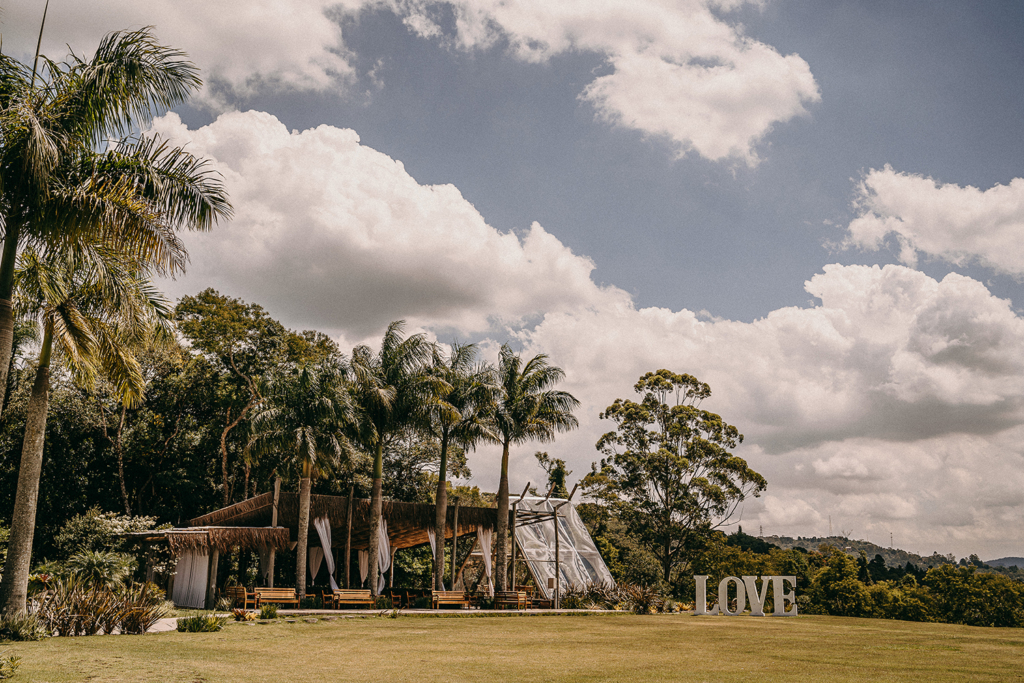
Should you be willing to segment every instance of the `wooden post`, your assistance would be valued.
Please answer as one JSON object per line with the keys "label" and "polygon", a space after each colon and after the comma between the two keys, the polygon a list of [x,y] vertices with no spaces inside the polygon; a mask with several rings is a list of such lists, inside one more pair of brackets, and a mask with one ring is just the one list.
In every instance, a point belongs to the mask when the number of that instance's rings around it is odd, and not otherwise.
{"label": "wooden post", "polygon": [[553,605],[555,609],[560,609],[560,543],[559,538],[560,536],[557,518],[558,514],[558,509],[556,506],[553,513],[553,518],[555,534],[555,576],[554,599]]}
{"label": "wooden post", "polygon": [[206,608],[213,610],[216,606],[215,602],[217,583],[217,575],[219,567],[219,549],[213,548],[210,555],[208,575],[208,583],[206,599]]}
{"label": "wooden post", "polygon": [[346,535],[344,549],[345,581],[345,588],[350,590],[351,550],[351,543],[352,521],[354,510],[354,481],[350,486],[348,501],[346,523]]}
{"label": "wooden post", "polygon": [[[457,548],[458,534],[458,522],[460,499],[455,497],[455,504],[453,518],[453,532],[452,547],[451,570],[452,581],[450,585],[452,590],[454,590],[454,586],[456,574]],[[443,563],[443,551],[442,549],[441,560]],[[444,544],[442,539],[441,547],[443,550]],[[442,568],[442,578],[444,573]]]}
{"label": "wooden post", "polygon": [[[275,477],[274,484],[274,491],[272,511],[272,527],[277,527],[280,490],[280,486],[281,482],[280,477]],[[268,563],[267,570],[268,568],[267,586],[272,588],[274,585],[275,561],[276,547],[271,547],[269,551]]]}
{"label": "wooden post", "polygon": [[392,547],[391,552],[391,561],[389,567],[388,589],[393,588],[394,574],[394,559],[396,551],[396,548]]}
{"label": "wooden post", "polygon": [[511,586],[511,590],[516,590],[516,552],[517,546],[515,534],[517,518],[518,505],[529,489],[530,482],[528,482],[522,492],[513,505],[512,511],[511,530],[510,536],[512,541],[511,558],[512,556],[511,573],[512,577]]}

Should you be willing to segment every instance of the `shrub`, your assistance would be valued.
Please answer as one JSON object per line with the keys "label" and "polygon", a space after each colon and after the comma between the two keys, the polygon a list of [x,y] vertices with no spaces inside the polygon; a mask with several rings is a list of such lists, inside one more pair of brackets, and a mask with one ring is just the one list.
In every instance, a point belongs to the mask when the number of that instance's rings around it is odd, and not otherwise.
{"label": "shrub", "polygon": [[265,604],[260,607],[259,615],[260,619],[276,619],[278,616],[278,606],[274,604]]}
{"label": "shrub", "polygon": [[111,633],[116,629],[124,633],[143,634],[159,619],[168,613],[162,590],[151,584],[133,584],[112,589],[106,586],[91,584],[77,577],[54,579],[40,601],[37,613],[40,620],[49,631],[58,636],[94,635],[101,632]]}
{"label": "shrub", "polygon": [[50,635],[43,622],[34,614],[18,613],[8,617],[0,617],[0,640],[15,641],[37,641]]}
{"label": "shrub", "polygon": [[644,586],[624,584],[619,587],[620,594],[628,610],[638,614],[651,614],[659,612],[664,604],[664,600],[659,591],[651,586]]}
{"label": "shrub", "polygon": [[374,608],[381,610],[388,610],[393,608],[392,601],[390,597],[381,595],[375,599]]}
{"label": "shrub", "polygon": [[67,571],[90,584],[111,588],[121,584],[131,575],[135,568],[135,560],[129,556],[124,554],[110,551],[102,551],[83,550],[70,557],[66,563]]}
{"label": "shrub", "polygon": [[0,680],[6,680],[12,678],[20,665],[20,657],[13,655],[8,655],[0,653]]}
{"label": "shrub", "polygon": [[227,622],[229,618],[218,616],[214,613],[210,613],[191,616],[177,619],[177,631],[194,633],[201,632],[219,632]]}

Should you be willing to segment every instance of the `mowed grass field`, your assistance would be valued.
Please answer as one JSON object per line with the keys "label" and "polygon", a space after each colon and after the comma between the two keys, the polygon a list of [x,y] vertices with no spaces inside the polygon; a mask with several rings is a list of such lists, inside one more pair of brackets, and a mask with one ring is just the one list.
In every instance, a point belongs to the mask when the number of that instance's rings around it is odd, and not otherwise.
{"label": "mowed grass field", "polygon": [[57,638],[35,643],[0,644],[0,649],[24,658],[14,682],[107,681],[211,681],[421,681],[425,682],[494,681],[1009,681],[1024,680],[1024,630],[807,616],[793,618],[699,617],[684,615],[616,615],[440,618],[417,617],[340,619],[315,623],[229,624],[222,632],[207,634],[164,633],[135,636]]}

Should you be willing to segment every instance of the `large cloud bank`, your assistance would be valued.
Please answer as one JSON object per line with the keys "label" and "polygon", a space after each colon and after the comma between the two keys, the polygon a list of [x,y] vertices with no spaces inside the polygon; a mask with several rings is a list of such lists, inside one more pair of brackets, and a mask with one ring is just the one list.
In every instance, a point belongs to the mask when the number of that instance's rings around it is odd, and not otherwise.
{"label": "large cloud bank", "polygon": [[[681,155],[691,151],[711,160],[733,159],[752,165],[757,162],[756,146],[775,125],[806,113],[805,105],[821,98],[809,66],[799,55],[782,55],[771,46],[746,36],[739,25],[727,20],[729,11],[744,5],[761,5],[760,0],[607,0],[599,3],[574,0],[452,0],[254,0],[229,6],[202,0],[80,0],[51,7],[43,51],[60,58],[68,43],[81,53],[93,51],[101,36],[110,30],[154,25],[160,39],[189,53],[213,86],[203,93],[208,105],[224,108],[234,99],[268,88],[310,90],[343,89],[354,73],[351,56],[342,41],[341,20],[358,18],[362,11],[390,10],[402,17],[413,32],[467,50],[487,48],[506,40],[514,56],[537,63],[569,51],[595,52],[605,58],[611,71],[594,79],[580,95],[605,120],[670,142]],[[29,53],[34,49],[40,9],[29,2],[7,8],[5,37],[16,52]],[[447,35],[437,17],[454,12],[454,35]]]}
{"label": "large cloud bank", "polygon": [[897,172],[887,164],[882,170],[870,170],[858,185],[856,205],[859,214],[849,225],[849,243],[867,249],[879,249],[890,236],[899,242],[901,261],[910,265],[916,264],[919,252],[957,264],[977,262],[1001,272],[1021,277],[1024,273],[1024,178],[1015,178],[1006,185],[996,185],[986,190],[974,187],[940,183],[926,176]]}
{"label": "large cloud bank", "polygon": [[[325,126],[301,132],[289,131],[268,113],[226,113],[211,125],[191,132],[172,114],[158,121],[155,130],[215,159],[238,211],[234,220],[210,233],[186,235],[193,262],[187,279],[171,285],[178,294],[210,286],[264,305],[292,327],[317,327],[356,341],[377,335],[388,321],[400,318],[443,335],[484,340],[486,348],[512,337],[529,353],[544,352],[567,371],[566,387],[582,400],[581,429],[552,444],[529,446],[513,454],[512,475],[518,486],[544,477],[530,454],[539,448],[566,459],[578,477],[598,456],[592,445],[607,427],[596,415],[616,397],[627,396],[640,373],[662,367],[698,375],[715,390],[708,405],[748,435],[739,452],[769,479],[767,495],[744,506],[743,524],[770,533],[825,534],[829,524],[883,544],[892,530],[898,545],[922,552],[1019,554],[1024,535],[1018,522],[1024,510],[1024,384],[1024,320],[979,282],[953,273],[939,281],[907,267],[827,266],[805,284],[816,306],[779,309],[752,323],[709,319],[686,310],[638,309],[622,289],[596,286],[589,276],[593,265],[536,224],[521,236],[496,232],[453,186],[420,186],[397,161],[360,144],[355,132]],[[494,488],[497,462],[493,448],[483,447],[470,461],[479,485]]]}

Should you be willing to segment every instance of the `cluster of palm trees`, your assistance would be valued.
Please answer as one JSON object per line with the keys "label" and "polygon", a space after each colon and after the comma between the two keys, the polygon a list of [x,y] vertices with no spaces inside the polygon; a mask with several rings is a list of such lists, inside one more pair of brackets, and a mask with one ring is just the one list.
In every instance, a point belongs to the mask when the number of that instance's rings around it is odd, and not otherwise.
{"label": "cluster of palm trees", "polygon": [[[252,434],[247,450],[249,457],[268,457],[299,476],[299,510],[296,573],[300,596],[305,592],[305,567],[312,479],[355,467],[361,453],[372,457],[372,478],[369,561],[370,587],[376,594],[384,454],[411,434],[433,440],[441,449],[436,498],[435,539],[446,538],[448,456],[453,447],[469,450],[486,441],[503,447],[497,504],[496,583],[499,591],[506,587],[509,500],[508,471],[510,446],[532,441],[550,441],[556,434],[578,426],[573,413],[579,402],[569,393],[553,388],[565,375],[541,353],[526,362],[507,345],[501,347],[497,367],[481,362],[474,344],[454,344],[447,350],[418,334],[403,337],[403,321],[390,324],[377,351],[365,346],[355,347],[349,362],[326,361],[315,367],[302,367],[276,380],[252,421]],[[443,551],[435,551],[434,586],[442,587]]]}
{"label": "cluster of palm trees", "polygon": [[232,212],[221,182],[205,161],[157,139],[138,134],[154,115],[183,101],[201,85],[196,67],[179,51],[158,44],[149,29],[108,34],[89,60],[72,54],[58,62],[36,54],[32,67],[0,52],[0,223],[4,232],[0,266],[0,387],[6,388],[16,329],[33,329],[39,349],[24,438],[7,558],[0,584],[0,614],[24,611],[42,461],[51,372],[66,372],[87,387],[102,374],[127,406],[140,401],[145,384],[136,355],[141,346],[170,335],[171,308],[150,282],[153,275],[181,272],[188,256],[177,234],[181,229],[205,230]]}

